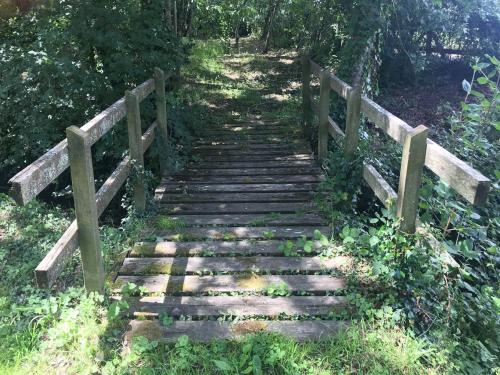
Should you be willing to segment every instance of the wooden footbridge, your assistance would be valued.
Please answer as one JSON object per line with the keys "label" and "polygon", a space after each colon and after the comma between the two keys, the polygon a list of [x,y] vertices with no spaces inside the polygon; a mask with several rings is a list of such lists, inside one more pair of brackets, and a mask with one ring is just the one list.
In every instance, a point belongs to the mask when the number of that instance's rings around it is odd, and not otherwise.
{"label": "wooden footbridge", "polygon": [[[138,335],[172,342],[185,333],[195,340],[206,341],[216,337],[231,338],[257,331],[281,332],[301,340],[323,337],[334,333],[345,324],[332,318],[346,315],[347,307],[341,290],[346,286],[342,271],[349,266],[349,258],[319,256],[332,229],[312,202],[323,178],[321,164],[329,147],[343,147],[347,159],[356,154],[358,130],[361,115],[403,146],[399,189],[397,194],[372,165],[364,165],[364,179],[384,205],[394,201],[405,231],[414,232],[417,225],[418,188],[424,165],[438,175],[472,204],[485,202],[490,182],[484,176],[427,138],[426,127],[413,128],[362,95],[359,87],[351,87],[307,58],[303,59],[303,108],[305,129],[314,129],[314,115],[319,118],[317,156],[302,135],[302,129],[256,116],[208,128],[194,146],[198,161],[172,177],[166,174],[154,194],[160,212],[144,235],[144,241],[136,244],[126,257],[112,286],[112,293],[119,299],[121,287],[131,282],[144,288],[147,294],[129,299],[131,321],[127,337]],[[98,218],[134,168],[144,166],[143,155],[155,138],[160,149],[166,145],[168,134],[165,99],[165,75],[157,68],[154,78],[145,82],[82,127],[68,127],[66,139],[11,179],[13,197],[21,204],[29,202],[67,168],[71,168],[76,219],[35,271],[39,287],[50,287],[77,248],[80,247],[86,290],[103,292],[105,276],[99,242]],[[123,117],[127,118],[130,152],[96,194],[90,148]],[[154,91],[156,99],[157,119],[143,134],[139,103]],[[337,124],[329,113],[330,89],[347,101],[347,120],[345,126]],[[139,172],[133,180],[135,205],[140,211],[146,207],[145,189]],[[311,73],[320,79],[320,98],[317,104],[310,94]],[[311,241],[296,252],[286,251],[288,241]],[[158,318],[166,314],[174,319],[172,325],[161,324]]]}

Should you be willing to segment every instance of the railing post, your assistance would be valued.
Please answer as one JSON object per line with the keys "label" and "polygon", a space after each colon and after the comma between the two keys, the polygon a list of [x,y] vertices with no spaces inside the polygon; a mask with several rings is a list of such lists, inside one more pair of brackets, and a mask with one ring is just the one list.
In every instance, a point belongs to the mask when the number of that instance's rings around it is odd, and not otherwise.
{"label": "railing post", "polygon": [[355,155],[357,149],[359,137],[359,131],[361,112],[361,86],[356,86],[350,92],[347,99],[347,105],[346,124],[344,146],[344,156],[348,159],[352,159]]}
{"label": "railing post", "polygon": [[136,209],[140,212],[145,211],[146,201],[146,195],[143,177],[142,174],[144,166],[144,160],[142,144],[142,131],[140,113],[139,101],[136,95],[129,91],[126,91],[125,98],[127,113],[127,118],[129,142],[129,151],[131,160],[135,160],[135,164],[138,174],[133,179],[133,186],[134,202]]}
{"label": "railing post", "polygon": [[428,128],[421,125],[406,135],[403,147],[399,184],[397,207],[397,216],[402,219],[401,226],[401,230],[410,234],[415,233],[416,227],[416,222],[418,211],[419,195],[418,193],[420,188],[422,173],[426,155]]}
{"label": "railing post", "polygon": [[329,123],[328,119],[329,115],[330,95],[330,84],[329,73],[327,70],[323,70],[320,75],[320,90],[319,113],[318,145],[318,157],[321,162],[327,157],[328,142],[329,136],[328,129]]}
{"label": "railing post", "polygon": [[94,178],[91,153],[91,141],[88,134],[75,126],[70,126],[66,131],[74,201],[78,231],[78,241],[81,253],[83,272],[85,287],[88,292],[96,292],[103,293],[104,289],[104,270],[99,238],[98,219],[95,192]]}
{"label": "railing post", "polygon": [[156,67],[154,71],[155,91],[156,95],[155,99],[156,103],[156,116],[158,125],[157,130],[159,150],[160,172],[162,176],[166,175],[168,162],[167,158],[168,134],[167,115],[166,108],[165,85],[165,76],[163,71]]}
{"label": "railing post", "polygon": [[312,124],[311,92],[310,86],[311,76],[311,66],[309,57],[306,53],[302,57],[302,92],[303,114],[303,124],[306,134],[310,135],[310,132]]}

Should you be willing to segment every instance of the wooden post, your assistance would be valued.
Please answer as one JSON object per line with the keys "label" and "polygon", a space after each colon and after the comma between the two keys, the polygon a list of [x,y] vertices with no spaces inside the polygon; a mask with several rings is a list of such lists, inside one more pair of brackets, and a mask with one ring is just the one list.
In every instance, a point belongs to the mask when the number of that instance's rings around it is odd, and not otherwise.
{"label": "wooden post", "polygon": [[163,71],[156,67],[154,72],[155,90],[156,95],[155,99],[156,103],[156,114],[158,126],[157,130],[159,150],[160,172],[163,177],[167,171],[167,162],[168,164],[167,155],[168,130],[166,106],[165,87],[165,76]]}
{"label": "wooden post", "polygon": [[351,91],[348,96],[347,103],[347,112],[345,136],[344,145],[344,155],[347,159],[351,159],[355,156],[358,144],[359,136],[359,131],[361,112],[361,86],[356,86]]}
{"label": "wooden post", "polygon": [[410,234],[415,233],[416,227],[416,222],[418,211],[419,191],[421,183],[421,179],[426,155],[428,128],[421,125],[406,135],[403,147],[403,151],[401,164],[397,206],[397,216],[402,219],[401,226],[402,231]]}
{"label": "wooden post", "polygon": [[329,123],[328,119],[329,115],[330,93],[330,84],[329,73],[327,70],[323,70],[320,74],[320,90],[319,113],[318,145],[318,157],[321,162],[327,157],[328,142],[329,136],[328,129]]}
{"label": "wooden post", "polygon": [[134,202],[136,209],[140,212],[145,211],[146,199],[145,188],[143,178],[141,174],[144,167],[144,159],[142,145],[142,132],[139,102],[138,97],[130,91],[126,91],[125,98],[127,113],[127,117],[129,141],[129,147],[130,159],[134,161],[134,165],[139,169],[139,175],[134,178],[133,185]]}
{"label": "wooden post", "polygon": [[310,87],[311,75],[311,66],[309,57],[306,53],[302,57],[302,91],[303,113],[303,125],[307,135],[309,136],[312,124],[312,117],[313,117],[311,105],[311,91]]}
{"label": "wooden post", "polygon": [[82,264],[85,287],[88,292],[96,292],[103,293],[104,289],[104,270],[101,251],[98,224],[98,216],[96,203],[94,179],[91,151],[91,141],[89,135],[76,126],[70,126],[66,131],[74,201],[78,231],[78,241],[81,253]]}

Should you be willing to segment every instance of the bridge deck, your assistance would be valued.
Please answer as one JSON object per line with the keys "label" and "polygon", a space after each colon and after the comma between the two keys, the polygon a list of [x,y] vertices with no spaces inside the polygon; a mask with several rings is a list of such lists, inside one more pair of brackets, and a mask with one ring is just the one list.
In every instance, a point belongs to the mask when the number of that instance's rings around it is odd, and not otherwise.
{"label": "bridge deck", "polygon": [[[280,332],[302,340],[325,337],[338,331],[344,324],[331,318],[346,309],[346,300],[339,295],[346,284],[341,273],[350,261],[344,257],[325,258],[318,256],[322,249],[317,230],[328,237],[330,227],[313,202],[323,177],[310,149],[299,133],[280,123],[260,121],[250,121],[243,124],[229,124],[208,131],[195,147],[198,161],[176,175],[164,179],[157,189],[155,198],[160,208],[156,229],[148,231],[146,241],[137,244],[124,261],[115,283],[117,290],[129,281],[146,288],[146,295],[134,298],[129,302],[132,319],[127,337],[142,335],[169,342],[185,334],[198,341],[207,341],[213,338],[233,338],[248,333],[260,331]],[[312,241],[307,249],[296,247],[291,255],[282,245],[288,240],[295,243],[303,236]],[[173,324],[161,324],[165,314],[173,318]]]}

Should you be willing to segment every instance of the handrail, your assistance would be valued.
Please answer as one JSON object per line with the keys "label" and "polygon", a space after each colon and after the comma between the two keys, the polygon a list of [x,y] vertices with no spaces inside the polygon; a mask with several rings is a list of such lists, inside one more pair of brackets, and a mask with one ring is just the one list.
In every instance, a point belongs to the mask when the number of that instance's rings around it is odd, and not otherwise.
{"label": "handrail", "polygon": [[[428,138],[425,165],[469,202],[476,205],[480,205],[485,203],[490,187],[491,181],[475,169],[433,141]],[[361,111],[366,117],[371,122],[400,144],[403,144],[406,137],[414,129],[409,124],[391,113],[366,96],[362,96],[361,101]],[[347,99],[353,88],[329,71],[330,87],[343,98]],[[311,71],[318,76],[323,70],[318,64],[311,60]]]}
{"label": "handrail", "polygon": [[[11,185],[10,194],[17,203],[24,205],[28,203],[34,198],[62,173],[69,167],[68,148],[67,139],[66,138],[51,149],[35,161],[23,169],[8,181]],[[124,118],[126,114],[125,99],[121,98],[93,118],[80,128],[88,134],[93,145],[111,129],[119,121]],[[139,101],[143,100],[154,91],[154,79],[149,79],[132,90],[132,93],[138,97]]]}
{"label": "handrail", "polygon": [[[316,114],[320,119],[318,149],[323,153],[325,141],[323,128],[335,140],[344,142],[344,153],[347,157],[356,149],[357,141],[357,128],[359,124],[359,114],[364,114],[369,121],[374,124],[390,137],[403,146],[403,158],[400,173],[400,186],[397,194],[383,178],[374,167],[368,164],[364,164],[363,175],[364,179],[383,203],[387,205],[388,201],[397,200],[398,204],[398,212],[402,217],[404,212],[408,212],[404,218],[406,231],[414,233],[416,220],[416,212],[418,204],[418,188],[420,184],[422,166],[426,166],[464,198],[472,204],[480,205],[486,202],[491,182],[487,177],[433,141],[427,138],[427,129],[422,126],[414,128],[367,97],[361,95],[360,91],[351,86],[306,56],[302,58],[303,70],[303,101],[304,119],[307,126],[311,121],[311,114]],[[329,92],[325,87],[324,82],[341,97],[347,100],[348,114],[345,133],[328,114]],[[321,82],[320,98],[319,103],[314,100],[310,93],[310,74],[317,75]],[[360,103],[359,110],[355,104],[356,100]],[[319,158],[323,159],[324,155],[319,153]],[[423,156],[422,160],[416,160]],[[321,96],[326,95],[326,99]],[[424,138],[425,142],[420,141]]]}
{"label": "handrail", "polygon": [[[73,152],[79,152],[91,163],[86,167],[91,169],[82,179],[82,172],[77,165],[73,166],[70,162],[70,149],[67,138],[62,141],[34,162],[25,168],[11,179],[11,194],[16,201],[21,204],[26,204],[39,194],[43,189],[69,167],[71,167],[73,184],[75,179],[90,186],[94,185],[90,153],[90,146],[95,143],[104,135],[119,121],[127,116],[131,116],[125,97],[123,97],[93,118],[71,135],[77,139],[81,138],[82,142],[87,147]],[[132,121],[133,128],[140,132],[140,126],[139,103],[156,90],[157,118],[139,138],[139,149],[143,155],[151,145],[157,132],[162,142],[167,140],[165,96],[165,81],[169,76],[165,77],[164,73],[156,67],[154,78],[149,79],[126,94],[136,101],[138,121]],[[57,242],[35,269],[35,276],[39,287],[50,287],[81,244],[82,235],[79,231],[77,206],[77,219],[73,221]],[[128,177],[132,167],[131,156],[126,156],[89,201],[78,203],[95,207],[95,228],[89,228],[98,231],[97,220],[102,214]],[[103,273],[102,264],[91,264],[83,256],[84,251],[95,254],[100,253],[100,249],[92,248],[82,249],[82,258],[84,274],[87,290],[91,282],[87,285],[90,276]],[[103,286],[100,282],[89,288],[93,290],[101,290]],[[89,220],[85,220],[81,223],[87,230]],[[75,207],[78,199],[85,198],[78,198],[74,187]],[[130,133],[129,126],[129,139],[134,138]],[[85,241],[85,248],[89,244]],[[136,141],[132,139],[131,144]]]}

